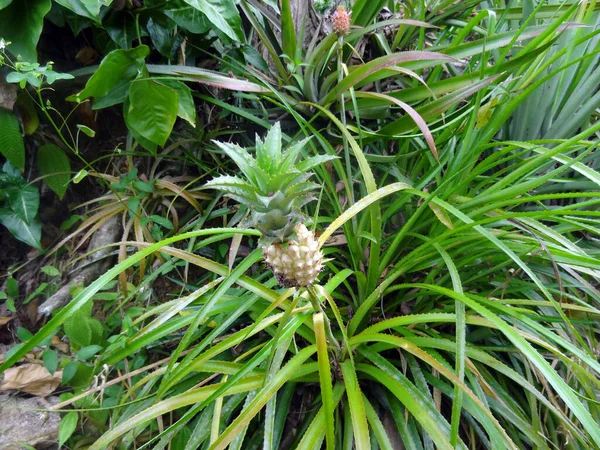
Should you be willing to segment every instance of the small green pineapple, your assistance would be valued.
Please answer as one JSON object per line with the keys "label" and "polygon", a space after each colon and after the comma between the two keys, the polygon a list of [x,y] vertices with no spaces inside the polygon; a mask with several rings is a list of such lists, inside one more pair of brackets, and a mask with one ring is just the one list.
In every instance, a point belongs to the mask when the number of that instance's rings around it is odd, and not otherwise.
{"label": "small green pineapple", "polygon": [[282,151],[280,123],[276,123],[267,134],[264,142],[257,136],[254,157],[246,149],[234,144],[214,141],[238,166],[243,176],[220,176],[208,182],[205,187],[221,190],[227,196],[247,206],[250,211],[249,222],[244,225],[256,227],[262,234],[260,242],[265,260],[269,265],[282,286],[305,286],[314,282],[322,268],[323,256],[313,233],[304,226],[305,217],[301,212],[302,207],[315,199],[314,191],[321,186],[309,181],[312,174],[311,169],[336,157],[328,155],[318,155],[296,162],[308,138]]}

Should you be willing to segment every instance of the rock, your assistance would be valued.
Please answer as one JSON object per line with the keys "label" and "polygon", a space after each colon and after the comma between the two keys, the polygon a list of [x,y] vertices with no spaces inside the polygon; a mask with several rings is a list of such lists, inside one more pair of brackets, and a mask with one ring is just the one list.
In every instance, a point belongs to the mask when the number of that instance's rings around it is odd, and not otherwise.
{"label": "rock", "polygon": [[12,111],[13,107],[17,99],[17,85],[0,82],[0,107]]}
{"label": "rock", "polygon": [[58,430],[61,419],[59,413],[47,411],[50,406],[59,402],[58,397],[54,396],[43,398],[23,398],[0,394],[0,450],[22,450],[21,442],[40,450],[58,449],[57,443],[58,439]]}

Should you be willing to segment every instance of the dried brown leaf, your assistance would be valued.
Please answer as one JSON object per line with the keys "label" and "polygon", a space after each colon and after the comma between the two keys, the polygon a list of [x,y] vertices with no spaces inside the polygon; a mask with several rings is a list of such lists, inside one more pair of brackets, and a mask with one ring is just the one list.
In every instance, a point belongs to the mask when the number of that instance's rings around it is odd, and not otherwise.
{"label": "dried brown leaf", "polygon": [[53,347],[65,354],[69,353],[69,345],[61,340],[58,336],[53,336],[51,342],[52,347]]}
{"label": "dried brown leaf", "polygon": [[62,371],[57,371],[52,376],[44,366],[37,364],[30,363],[7,369],[4,373],[4,380],[0,386],[0,390],[17,390],[38,396],[46,396],[54,392],[61,382],[62,376]]}

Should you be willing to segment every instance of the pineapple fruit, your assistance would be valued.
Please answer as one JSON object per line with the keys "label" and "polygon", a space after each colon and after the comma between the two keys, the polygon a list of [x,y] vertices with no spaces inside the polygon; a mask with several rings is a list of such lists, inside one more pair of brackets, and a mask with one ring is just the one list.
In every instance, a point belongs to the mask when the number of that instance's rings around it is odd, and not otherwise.
{"label": "pineapple fruit", "polygon": [[297,161],[308,138],[282,151],[280,123],[276,123],[267,134],[264,143],[257,135],[254,156],[245,149],[235,144],[214,141],[238,166],[243,177],[237,176],[220,176],[208,182],[205,187],[220,190],[227,196],[247,206],[250,212],[249,220],[242,226],[253,226],[263,234],[259,242],[266,262],[270,266],[280,285],[287,287],[300,287],[309,285],[315,281],[323,266],[323,255],[313,232],[309,231],[304,223],[305,217],[301,212],[302,207],[315,199],[314,191],[321,186],[308,181],[312,175],[311,169],[336,157],[328,155],[319,155]]}

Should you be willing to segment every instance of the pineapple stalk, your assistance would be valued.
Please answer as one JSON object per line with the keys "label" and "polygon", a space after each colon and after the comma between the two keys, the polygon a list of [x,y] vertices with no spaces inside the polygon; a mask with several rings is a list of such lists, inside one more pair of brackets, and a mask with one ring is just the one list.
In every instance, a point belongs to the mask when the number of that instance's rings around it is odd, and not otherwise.
{"label": "pineapple stalk", "polygon": [[262,249],[265,261],[272,270],[280,285],[286,287],[301,287],[310,285],[315,281],[323,266],[323,255],[313,232],[308,230],[305,224],[306,219],[300,209],[315,199],[313,192],[321,186],[309,181],[312,174],[311,169],[336,157],[329,155],[319,155],[299,160],[301,152],[308,139],[301,141],[282,151],[280,123],[276,123],[267,134],[264,143],[257,135],[254,156],[247,150],[235,144],[214,141],[238,166],[243,176],[220,176],[208,182],[205,187],[220,190],[227,196],[248,207],[250,214],[249,219],[241,225],[254,227],[263,233],[259,243]]}

